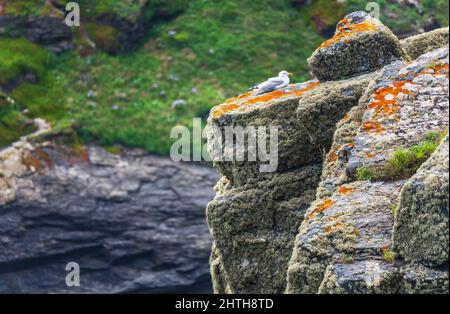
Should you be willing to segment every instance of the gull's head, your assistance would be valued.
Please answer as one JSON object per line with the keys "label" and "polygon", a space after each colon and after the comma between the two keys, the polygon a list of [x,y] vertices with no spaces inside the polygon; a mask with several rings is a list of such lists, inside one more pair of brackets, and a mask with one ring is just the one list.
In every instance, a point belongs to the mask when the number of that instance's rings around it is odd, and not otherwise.
{"label": "gull's head", "polygon": [[279,73],[279,77],[287,77],[293,75],[292,73],[286,71],[282,71],[280,72]]}

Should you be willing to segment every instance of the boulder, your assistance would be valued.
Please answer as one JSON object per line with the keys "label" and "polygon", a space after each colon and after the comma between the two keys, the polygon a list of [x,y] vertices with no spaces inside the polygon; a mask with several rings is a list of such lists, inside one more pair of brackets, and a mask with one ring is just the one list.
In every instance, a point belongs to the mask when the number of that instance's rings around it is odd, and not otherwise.
{"label": "boulder", "polygon": [[[208,149],[213,158],[214,166],[235,185],[242,185],[248,182],[263,179],[271,174],[260,167],[269,163],[256,158],[253,162],[249,157],[249,146],[246,138],[242,147],[243,160],[238,160],[236,152],[236,140],[230,145],[224,145],[226,130],[241,128],[246,130],[264,127],[267,137],[266,149],[269,153],[271,135],[269,131],[270,126],[276,128],[278,137],[276,168],[275,172],[286,172],[313,163],[321,162],[324,154],[329,148],[336,124],[345,114],[351,108],[356,105],[366,86],[373,77],[371,74],[352,79],[320,84],[316,81],[311,81],[304,83],[291,85],[283,89],[256,96],[251,92],[231,99],[221,105],[214,107],[211,112],[206,130],[208,139]],[[218,149],[223,145],[224,150],[218,150],[224,154],[217,154]]]}
{"label": "boulder", "polygon": [[308,60],[309,65],[313,74],[321,81],[326,81],[340,79],[353,76],[364,73],[373,71],[396,60],[404,58],[408,58],[402,49],[399,40],[389,29],[376,19],[370,16],[365,12],[355,12],[348,15],[337,24],[335,35],[320,46],[316,50]]}

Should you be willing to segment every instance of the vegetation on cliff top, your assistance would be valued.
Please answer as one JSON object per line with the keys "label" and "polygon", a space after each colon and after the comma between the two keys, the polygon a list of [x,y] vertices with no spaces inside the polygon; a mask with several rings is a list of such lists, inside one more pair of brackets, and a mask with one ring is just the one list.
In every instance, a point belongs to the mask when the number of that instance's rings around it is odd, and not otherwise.
{"label": "vegetation on cliff top", "polygon": [[[81,58],[74,49],[59,56],[54,56],[22,39],[0,39],[0,73],[4,73],[0,86],[9,83],[25,73],[33,72],[38,79],[34,82],[23,82],[7,94],[15,103],[0,101],[0,148],[25,133],[24,121],[36,117],[43,117],[57,127],[74,129],[82,141],[96,141],[106,146],[118,145],[142,147],[153,152],[164,154],[168,152],[172,141],[169,137],[171,127],[179,124],[190,126],[193,117],[206,117],[211,107],[229,97],[245,91],[253,84],[286,69],[295,73],[294,81],[305,81],[309,78],[306,60],[312,52],[327,36],[318,26],[324,23],[333,29],[337,21],[350,11],[365,9],[365,2],[352,0],[333,9],[322,0],[314,1],[312,5],[294,8],[291,1],[248,0],[234,1],[199,0],[195,1],[181,1],[145,0],[133,1],[102,0],[98,1],[79,1],[83,15],[94,21],[101,16],[113,16],[131,21],[141,18],[152,22],[139,46],[127,54],[113,56],[103,52]],[[410,7],[406,9],[389,1],[380,1],[384,11],[388,8],[398,16],[386,15],[385,23],[390,27],[399,21],[415,21],[416,29],[430,17],[420,11],[431,12],[446,25],[448,20],[439,8],[448,5],[448,1],[422,1],[420,9]],[[38,15],[49,14],[44,1],[33,0],[24,5],[23,1],[9,1],[4,14],[15,15]],[[87,32],[97,35],[96,42],[103,41],[108,48],[115,30],[88,27]],[[155,15],[165,17],[183,12],[171,20],[153,19]],[[58,0],[53,2],[62,6],[66,1]]]}

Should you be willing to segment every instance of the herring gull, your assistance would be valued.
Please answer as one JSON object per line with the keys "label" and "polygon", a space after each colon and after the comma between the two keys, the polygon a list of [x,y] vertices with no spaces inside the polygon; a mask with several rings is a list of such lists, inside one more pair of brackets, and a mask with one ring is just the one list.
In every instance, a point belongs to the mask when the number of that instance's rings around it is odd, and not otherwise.
{"label": "herring gull", "polygon": [[257,95],[265,93],[285,87],[289,84],[289,76],[293,74],[286,71],[281,71],[277,77],[273,77],[251,88],[253,90],[255,90]]}

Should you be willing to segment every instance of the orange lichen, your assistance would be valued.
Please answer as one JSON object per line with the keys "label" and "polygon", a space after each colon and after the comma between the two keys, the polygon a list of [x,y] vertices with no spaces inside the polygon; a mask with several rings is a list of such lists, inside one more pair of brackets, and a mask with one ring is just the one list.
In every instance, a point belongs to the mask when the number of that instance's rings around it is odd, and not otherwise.
{"label": "orange lichen", "polygon": [[379,122],[380,121],[388,118],[394,121],[400,120],[397,116],[400,110],[400,105],[397,101],[397,97],[401,94],[412,96],[414,94],[404,88],[405,84],[415,84],[410,81],[402,80],[404,81],[393,82],[388,86],[384,86],[377,89],[373,95],[373,100],[368,105],[368,109],[373,109],[374,111],[372,119],[363,123],[363,128],[370,133],[382,133],[384,129]]}
{"label": "orange lichen", "polygon": [[26,154],[22,160],[22,162],[28,169],[39,172],[40,174],[41,170],[41,161],[35,157],[30,154]]}
{"label": "orange lichen", "polygon": [[238,108],[253,105],[262,102],[268,102],[272,100],[286,97],[295,96],[299,97],[306,92],[314,88],[320,84],[319,80],[309,83],[306,87],[300,89],[286,90],[277,90],[267,93],[253,97],[254,93],[250,92],[228,100],[224,103],[213,108],[212,111],[212,116],[216,118],[223,116],[226,113],[234,110]]}
{"label": "orange lichen", "polygon": [[432,64],[429,65],[429,67],[421,71],[419,74],[424,74],[441,75],[446,75],[444,76],[448,77],[449,66],[448,64],[438,65],[432,63]]}
{"label": "orange lichen", "polygon": [[355,191],[355,188],[348,187],[342,186],[338,189],[338,193],[341,195],[345,195],[344,196]]}
{"label": "orange lichen", "polygon": [[306,220],[310,220],[312,218],[316,215],[323,212],[327,209],[331,207],[334,203],[335,202],[331,199],[326,199],[320,204],[322,205],[317,206],[313,212],[309,214],[306,218]]}
{"label": "orange lichen", "polygon": [[371,133],[375,133],[379,134],[379,133],[383,132],[384,129],[382,127],[378,122],[374,121],[365,121],[362,126],[367,132]]}
{"label": "orange lichen", "polygon": [[368,109],[375,109],[375,117],[380,118],[391,116],[399,112],[399,106],[397,102],[397,98],[400,93],[407,94],[411,96],[414,95],[409,91],[404,89],[404,85],[407,83],[413,84],[411,82],[405,81],[401,81],[397,82],[393,82],[390,86],[381,87],[375,92],[373,96],[374,100],[368,104]]}
{"label": "orange lichen", "polygon": [[332,226],[328,226],[323,229],[324,233],[329,233],[334,230],[338,230],[343,228],[344,225],[341,223],[340,222],[336,223],[336,224]]}
{"label": "orange lichen", "polygon": [[22,159],[22,163],[29,169],[38,173],[39,175],[43,175],[43,171],[44,165],[46,165],[48,169],[49,168],[53,167],[53,163],[48,154],[45,150],[39,147],[32,152],[26,153]]}
{"label": "orange lichen", "polygon": [[363,23],[353,24],[351,19],[344,18],[339,24],[333,37],[329,39],[320,45],[318,49],[326,48],[344,39],[344,43],[349,43],[348,37],[358,33],[373,31],[374,32],[378,31],[376,23],[371,19],[366,19]]}
{"label": "orange lichen", "polygon": [[341,120],[340,123],[344,123],[348,121],[350,118],[350,116],[349,115],[345,115]]}
{"label": "orange lichen", "polygon": [[449,77],[449,66],[448,64],[444,64],[444,65],[439,66],[435,68],[434,69],[434,73],[440,75],[446,75],[444,76]]}
{"label": "orange lichen", "polygon": [[338,157],[337,152],[341,147],[341,145],[336,145],[338,146],[333,147],[328,156],[328,162],[332,162],[336,161]]}

